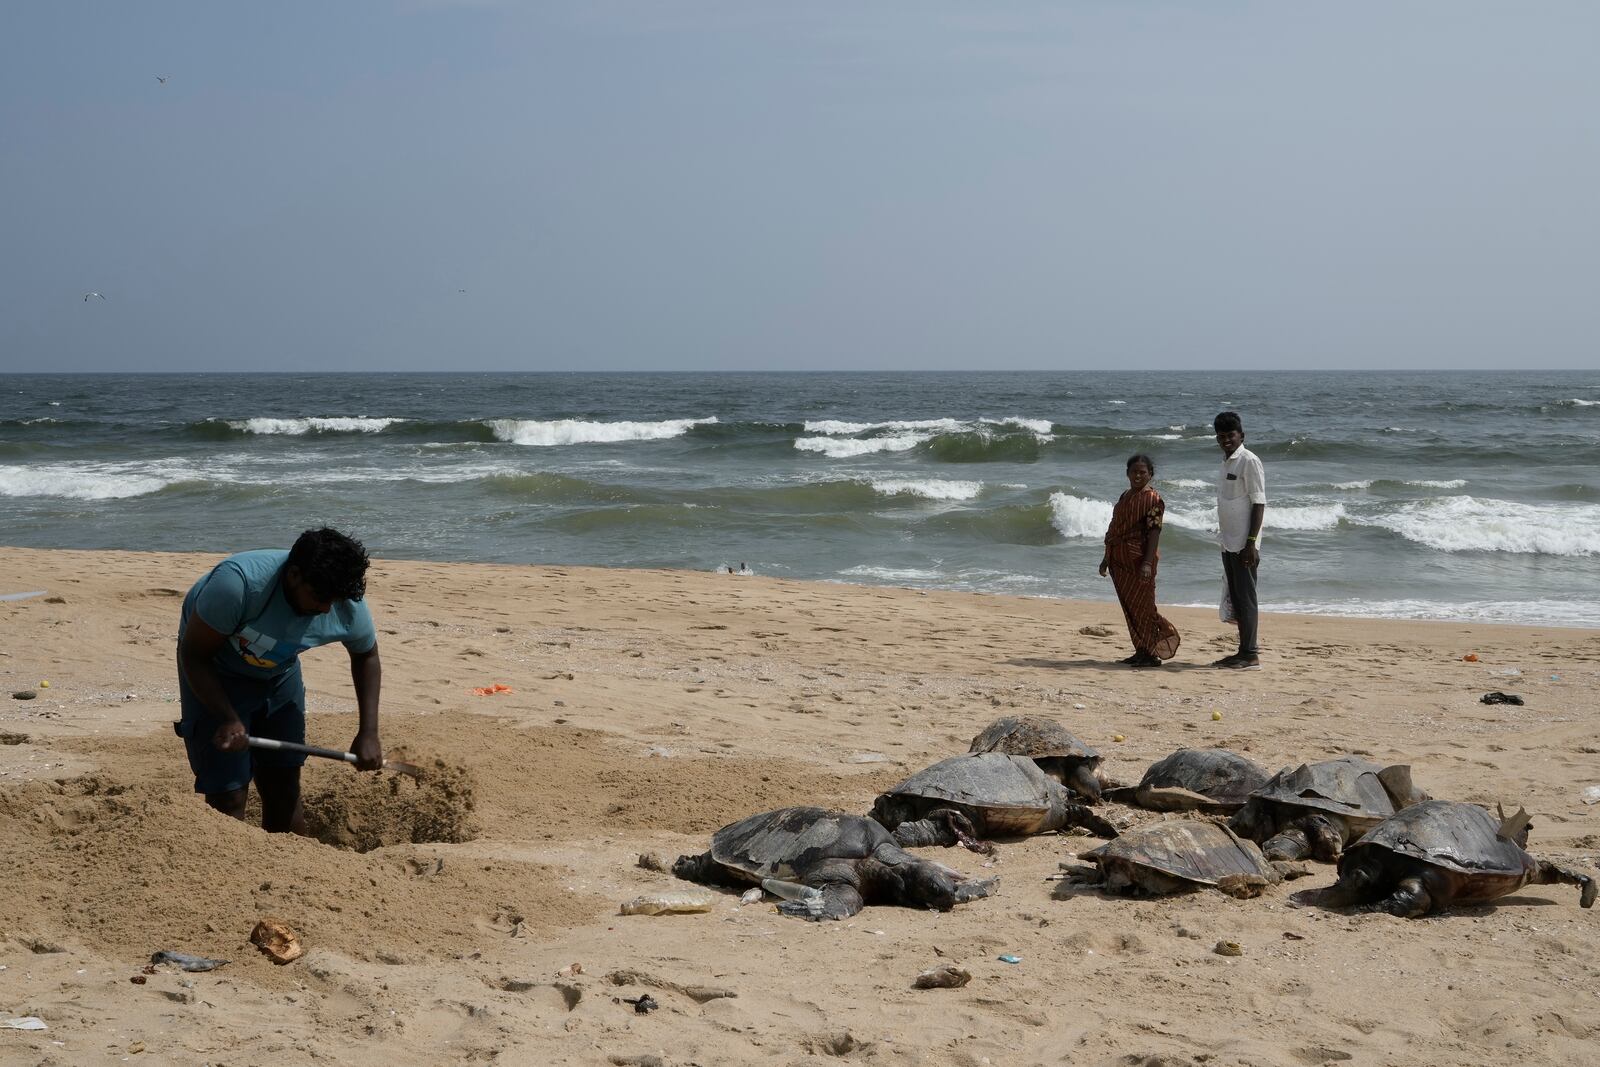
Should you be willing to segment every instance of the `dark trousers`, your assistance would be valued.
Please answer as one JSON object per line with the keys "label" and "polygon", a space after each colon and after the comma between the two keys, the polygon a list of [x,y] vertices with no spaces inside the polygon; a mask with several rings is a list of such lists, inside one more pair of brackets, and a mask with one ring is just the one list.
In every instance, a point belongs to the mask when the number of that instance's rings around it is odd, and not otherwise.
{"label": "dark trousers", "polygon": [[1239,630],[1240,641],[1238,655],[1256,657],[1259,652],[1257,644],[1258,614],[1256,571],[1244,564],[1241,553],[1222,551],[1222,557],[1226,582]]}

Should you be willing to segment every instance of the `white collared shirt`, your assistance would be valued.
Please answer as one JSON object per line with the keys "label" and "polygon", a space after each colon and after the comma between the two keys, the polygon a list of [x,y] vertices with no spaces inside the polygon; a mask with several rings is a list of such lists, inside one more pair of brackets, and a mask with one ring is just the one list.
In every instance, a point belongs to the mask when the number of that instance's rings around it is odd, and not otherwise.
{"label": "white collared shirt", "polygon": [[1233,454],[1223,459],[1217,480],[1217,506],[1219,525],[1219,544],[1224,552],[1242,552],[1249,536],[1252,505],[1266,503],[1264,466],[1257,456],[1242,445]]}

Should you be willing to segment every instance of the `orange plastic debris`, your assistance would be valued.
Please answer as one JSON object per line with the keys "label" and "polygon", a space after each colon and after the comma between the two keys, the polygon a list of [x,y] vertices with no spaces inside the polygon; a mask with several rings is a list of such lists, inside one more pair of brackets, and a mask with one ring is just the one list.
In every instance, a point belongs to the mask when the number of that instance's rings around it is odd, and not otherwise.
{"label": "orange plastic debris", "polygon": [[1462,657],[1463,661],[1468,662],[1479,662],[1479,658],[1476,653],[1468,653]]}
{"label": "orange plastic debris", "polygon": [[500,693],[511,693],[515,691],[512,687],[498,683],[489,686],[473,688],[469,691],[474,695],[483,696],[488,696]]}

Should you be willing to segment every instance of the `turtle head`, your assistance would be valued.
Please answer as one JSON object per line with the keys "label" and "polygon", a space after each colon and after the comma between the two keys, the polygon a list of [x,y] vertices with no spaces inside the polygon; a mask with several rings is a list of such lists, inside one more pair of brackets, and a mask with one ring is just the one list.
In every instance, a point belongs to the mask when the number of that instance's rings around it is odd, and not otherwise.
{"label": "turtle head", "polygon": [[902,882],[901,894],[903,903],[914,906],[922,906],[948,912],[956,904],[990,895],[998,879],[973,880],[948,867],[929,861],[919,861],[902,867],[897,872]]}

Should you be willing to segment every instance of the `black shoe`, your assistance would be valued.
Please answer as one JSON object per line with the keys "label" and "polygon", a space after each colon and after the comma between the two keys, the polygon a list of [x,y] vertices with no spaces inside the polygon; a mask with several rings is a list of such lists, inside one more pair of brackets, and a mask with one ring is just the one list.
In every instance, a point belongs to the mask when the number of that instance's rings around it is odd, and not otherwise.
{"label": "black shoe", "polygon": [[1139,661],[1143,653],[1135,652],[1135,653],[1118,661],[1118,663],[1125,665],[1133,665]]}
{"label": "black shoe", "polygon": [[1254,671],[1261,670],[1261,664],[1259,658],[1255,656],[1237,656],[1222,665],[1223,669],[1238,670],[1249,670]]}
{"label": "black shoe", "polygon": [[1160,667],[1162,664],[1162,660],[1150,653],[1141,653],[1127,661],[1131,667],[1137,668],[1152,667]]}
{"label": "black shoe", "polygon": [[1219,669],[1226,668],[1231,668],[1237,660],[1241,658],[1238,652],[1223,657],[1211,663],[1210,667]]}

